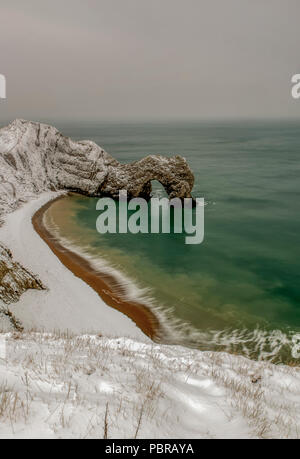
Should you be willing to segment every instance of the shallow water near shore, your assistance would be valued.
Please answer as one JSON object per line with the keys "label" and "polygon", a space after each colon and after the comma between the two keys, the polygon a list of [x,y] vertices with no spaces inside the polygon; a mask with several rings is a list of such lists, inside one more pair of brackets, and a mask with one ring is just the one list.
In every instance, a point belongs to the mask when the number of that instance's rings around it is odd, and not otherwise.
{"label": "shallow water near shore", "polygon": [[[300,228],[299,179],[300,125],[293,123],[198,123],[134,124],[126,125],[110,124],[81,126],[69,125],[57,126],[63,133],[77,139],[91,139],[98,143],[121,162],[134,161],[148,154],[181,155],[186,157],[195,175],[194,197],[205,197],[205,241],[197,246],[184,244],[184,235],[150,235],[114,234],[101,235],[96,232],[96,199],[70,195],[54,203],[48,211],[59,231],[60,235],[79,247],[84,247],[92,255],[103,258],[142,287],[150,288],[152,298],[165,308],[172,308],[172,316],[190,325],[186,332],[186,344],[202,349],[227,350],[256,358],[264,358],[287,362],[300,359],[300,297],[299,250]],[[165,193],[159,184],[154,183],[154,195],[161,196]],[[174,329],[174,344],[177,334]]]}

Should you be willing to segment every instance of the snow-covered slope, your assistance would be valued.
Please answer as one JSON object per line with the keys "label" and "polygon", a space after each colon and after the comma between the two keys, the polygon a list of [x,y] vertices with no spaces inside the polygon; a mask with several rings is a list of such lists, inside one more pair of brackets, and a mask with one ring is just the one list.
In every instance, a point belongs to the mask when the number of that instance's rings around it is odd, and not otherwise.
{"label": "snow-covered slope", "polygon": [[29,272],[23,268],[20,264],[13,261],[11,252],[0,245],[0,300],[4,303],[8,304],[12,302],[18,301],[22,293],[29,289],[43,290],[43,284]]}
{"label": "snow-covered slope", "polygon": [[69,337],[56,335],[34,334],[12,334],[0,337],[0,397],[0,437],[99,438],[112,438],[299,438],[300,426],[300,372],[296,369],[259,362],[253,362],[244,358],[227,354],[198,352],[178,347],[144,344],[128,339],[112,339],[94,336]]}

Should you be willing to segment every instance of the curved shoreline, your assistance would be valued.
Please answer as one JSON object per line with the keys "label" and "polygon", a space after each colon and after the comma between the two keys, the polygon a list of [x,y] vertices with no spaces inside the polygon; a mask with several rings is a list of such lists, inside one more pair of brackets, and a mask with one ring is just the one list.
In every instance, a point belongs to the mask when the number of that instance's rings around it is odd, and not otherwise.
{"label": "curved shoreline", "polygon": [[119,283],[115,277],[110,274],[96,270],[88,260],[74,252],[64,247],[57,238],[55,238],[45,226],[43,219],[45,213],[55,201],[62,199],[62,195],[44,204],[32,217],[32,224],[34,229],[68,270],[81,279],[94,289],[107,305],[121,312],[134,321],[137,326],[150,338],[154,341],[159,335],[160,324],[158,320],[151,310],[141,303],[124,299],[124,287]]}

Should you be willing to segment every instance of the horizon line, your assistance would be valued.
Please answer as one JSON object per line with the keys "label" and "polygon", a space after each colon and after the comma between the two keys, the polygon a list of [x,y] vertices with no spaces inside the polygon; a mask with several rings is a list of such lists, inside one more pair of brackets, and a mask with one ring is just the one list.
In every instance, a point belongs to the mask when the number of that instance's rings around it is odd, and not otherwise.
{"label": "horizon line", "polygon": [[166,123],[226,123],[239,122],[243,123],[248,122],[300,122],[300,114],[299,117],[260,117],[209,117],[205,118],[201,117],[198,118],[194,117],[153,117],[137,118],[133,117],[127,118],[82,118],[84,119],[68,117],[51,117],[47,118],[43,117],[38,118],[34,117],[24,117],[22,116],[9,118],[0,118],[0,124],[5,126],[17,119],[22,119],[33,122],[38,122],[43,124],[70,123],[79,124],[77,123],[88,124],[143,124],[147,123],[151,124]]}

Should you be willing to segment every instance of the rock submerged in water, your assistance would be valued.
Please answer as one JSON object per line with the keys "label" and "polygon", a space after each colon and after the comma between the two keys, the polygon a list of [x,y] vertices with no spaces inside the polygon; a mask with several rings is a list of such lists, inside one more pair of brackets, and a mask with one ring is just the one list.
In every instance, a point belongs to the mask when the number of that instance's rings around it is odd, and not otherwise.
{"label": "rock submerged in water", "polygon": [[180,156],[176,156],[169,158],[158,155],[152,155],[130,164],[121,164],[96,144],[91,141],[74,141],[62,135],[56,128],[44,124],[18,120],[0,130],[0,216],[6,211],[13,210],[33,195],[50,190],[65,190],[76,191],[91,196],[109,196],[117,199],[120,190],[127,190],[128,197],[138,197],[151,198],[151,180],[158,180],[164,187],[170,198],[178,197],[183,198],[191,197],[191,193],[194,183],[194,176],[185,159]]}

